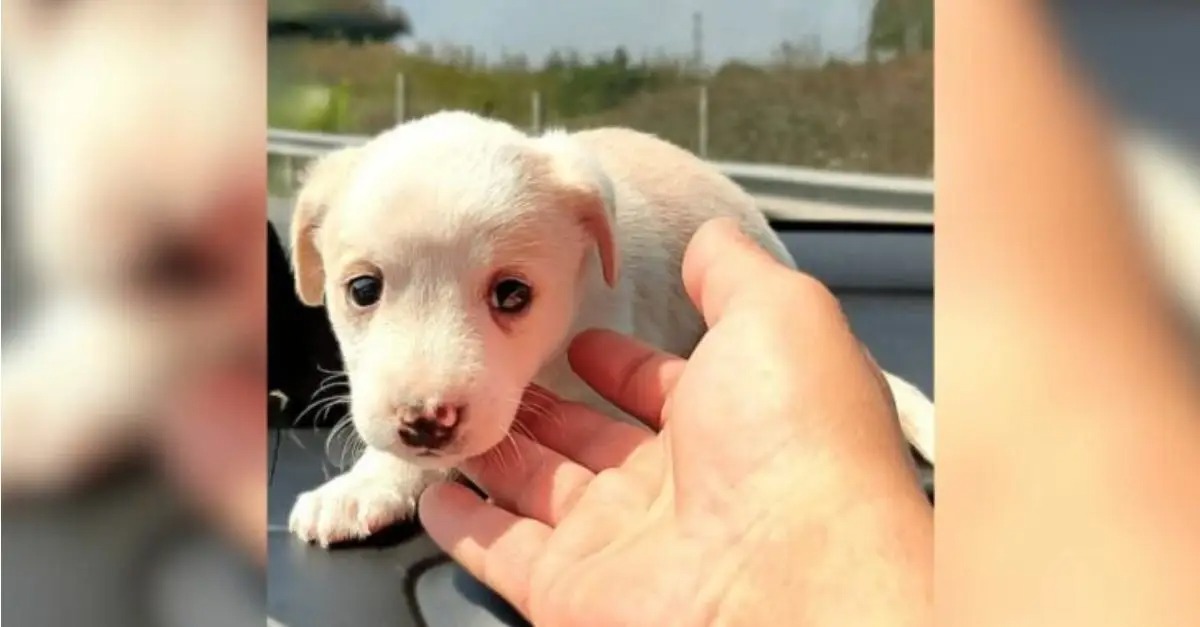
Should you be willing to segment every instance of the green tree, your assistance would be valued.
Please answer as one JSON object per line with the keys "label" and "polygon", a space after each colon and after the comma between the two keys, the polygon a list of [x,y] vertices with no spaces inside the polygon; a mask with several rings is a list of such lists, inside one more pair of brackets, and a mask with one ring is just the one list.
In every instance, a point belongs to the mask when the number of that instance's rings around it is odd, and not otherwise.
{"label": "green tree", "polygon": [[869,44],[872,51],[889,50],[905,53],[907,32],[911,29],[916,29],[919,36],[916,42],[918,50],[931,50],[933,46],[934,25],[933,12],[933,0],[877,0],[873,11]]}
{"label": "green tree", "polygon": [[274,14],[293,14],[326,11],[364,12],[378,14],[386,13],[387,9],[385,0],[268,0],[268,12]]}

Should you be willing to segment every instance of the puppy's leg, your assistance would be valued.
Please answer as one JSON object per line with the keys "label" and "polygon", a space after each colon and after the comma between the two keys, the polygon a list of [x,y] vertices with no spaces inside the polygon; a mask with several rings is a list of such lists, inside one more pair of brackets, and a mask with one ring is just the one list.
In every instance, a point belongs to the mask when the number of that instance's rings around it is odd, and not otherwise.
{"label": "puppy's leg", "polygon": [[157,367],[152,346],[136,341],[127,323],[104,310],[77,303],[62,302],[40,309],[38,323],[5,354],[5,366],[9,373],[2,394],[3,434],[3,491],[52,492],[76,487],[79,483],[115,461],[144,435],[149,407],[156,387],[150,379]]}
{"label": "puppy's leg", "polygon": [[935,429],[934,404],[919,389],[902,379],[885,371],[884,376],[893,395],[901,428],[908,442],[932,465],[935,460]]}
{"label": "puppy's leg", "polygon": [[298,497],[289,517],[289,529],[304,541],[317,543],[324,547],[336,542],[363,539],[391,524],[407,519],[415,512],[418,497],[427,486],[447,476],[447,471],[428,470],[419,468],[390,453],[368,449],[349,471]]}
{"label": "puppy's leg", "polygon": [[31,383],[5,386],[2,403],[3,425],[2,469],[4,493],[53,493],[74,489],[120,459],[142,435],[144,416],[134,413],[109,413],[49,383],[54,376],[35,376],[40,369],[29,363],[12,363],[13,378]]}

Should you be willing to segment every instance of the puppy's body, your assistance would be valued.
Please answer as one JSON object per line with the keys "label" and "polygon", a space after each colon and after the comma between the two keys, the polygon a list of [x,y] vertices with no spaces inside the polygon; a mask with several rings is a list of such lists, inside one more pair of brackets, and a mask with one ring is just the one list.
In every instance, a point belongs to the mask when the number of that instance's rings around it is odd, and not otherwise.
{"label": "puppy's body", "polygon": [[[598,271],[583,277],[585,294],[570,335],[592,328],[606,328],[628,334],[673,354],[688,357],[706,329],[698,311],[692,306],[683,287],[680,272],[684,253],[692,234],[708,219],[725,216],[737,218],[744,231],[782,262],[794,268],[794,261],[749,197],[741,188],[689,153],[673,145],[643,133],[620,128],[602,128],[561,137],[585,147],[595,157],[613,184],[615,230],[622,277],[614,289],[608,289]],[[565,397],[608,409],[607,414],[619,413],[576,376],[561,353],[543,367],[535,382]]]}
{"label": "puppy's body", "polygon": [[[332,154],[316,165],[301,195],[292,231],[299,293],[312,305],[322,290],[346,360],[351,386],[351,415],[368,448],[362,459],[345,475],[299,497],[289,524],[302,539],[326,543],[361,537],[411,513],[420,491],[458,462],[498,444],[509,429],[521,390],[533,381],[567,399],[585,403],[613,417],[630,420],[575,376],[564,355],[570,339],[587,328],[605,328],[625,333],[673,354],[688,356],[704,333],[704,323],[685,293],[681,276],[682,256],[694,232],[708,219],[734,216],[748,234],[786,266],[796,265],[749,195],[708,164],[678,147],[639,132],[613,128],[531,138],[506,125],[462,113],[441,113],[401,126],[363,146]],[[465,400],[465,423],[442,457],[432,462],[397,442],[393,432],[411,418],[413,401],[428,407],[451,397]],[[472,282],[509,266],[532,283],[535,297],[525,317],[495,322],[509,334],[497,333],[469,299],[480,290]],[[933,406],[917,389],[889,375],[906,435],[931,459]],[[363,273],[378,277],[385,295],[367,307],[358,307],[343,293]],[[509,257],[492,239],[523,240],[522,254]],[[456,255],[473,259],[459,271],[443,269]],[[452,173],[395,174],[403,168],[434,168]],[[396,356],[425,355],[430,362],[396,364]],[[413,254],[440,255],[454,251],[427,266]],[[372,354],[384,342],[393,347],[383,358]],[[393,399],[389,405],[378,400],[384,390]]]}

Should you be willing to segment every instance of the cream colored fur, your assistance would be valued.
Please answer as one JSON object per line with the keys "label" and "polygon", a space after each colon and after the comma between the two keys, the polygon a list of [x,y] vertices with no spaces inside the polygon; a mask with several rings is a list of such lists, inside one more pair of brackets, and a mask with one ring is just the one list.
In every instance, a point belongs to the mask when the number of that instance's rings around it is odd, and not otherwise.
{"label": "cream colored fur", "polygon": [[1196,242],[1200,231],[1200,156],[1192,154],[1160,136],[1145,130],[1132,130],[1124,144],[1122,156],[1130,174],[1138,209],[1138,220],[1155,253],[1156,261],[1167,282],[1171,286],[1188,322],[1194,326],[1200,325],[1200,245]]}
{"label": "cream colored fur", "polygon": [[[687,357],[703,334],[704,324],[683,289],[680,271],[686,245],[701,223],[718,216],[737,217],[745,231],[788,267],[796,265],[751,198],[733,182],[690,153],[648,135],[616,128],[530,137],[505,124],[458,112],[443,112],[397,127],[363,146],[335,152],[315,165],[298,201],[292,232],[298,293],[311,305],[323,294],[351,382],[350,412],[368,451],[348,473],[300,497],[289,524],[301,538],[323,544],[365,536],[386,523],[411,515],[418,492],[467,457],[480,454],[500,443],[509,430],[523,389],[531,382],[622,419],[633,420],[596,395],[568,366],[564,350],[576,333],[596,326],[630,334],[669,352]],[[397,415],[405,405],[447,401],[464,402],[469,407],[462,431],[440,459],[417,458],[396,436]],[[498,269],[514,270],[532,281],[534,296],[530,311],[505,331],[488,315],[485,299],[489,277]],[[931,459],[933,451],[933,405],[915,388],[888,374],[906,435]],[[346,282],[363,272],[383,277],[385,295],[367,312],[349,304]]]}
{"label": "cream colored fur", "polygon": [[261,33],[246,31],[254,4],[185,0],[168,3],[116,0],[50,4],[33,0],[13,0],[4,2],[7,103],[17,130],[21,252],[37,290],[29,315],[30,328],[8,330],[4,359],[3,416],[3,473],[5,490],[45,491],[69,487],[111,461],[154,426],[152,418],[164,412],[198,356],[230,343],[220,306],[202,307],[134,289],[134,274],[145,269],[145,256],[165,239],[183,238],[207,226],[206,213],[226,195],[231,180],[260,176],[253,168],[262,162],[262,117],[243,115],[249,96],[263,86],[262,64],[246,63],[263,47]]}

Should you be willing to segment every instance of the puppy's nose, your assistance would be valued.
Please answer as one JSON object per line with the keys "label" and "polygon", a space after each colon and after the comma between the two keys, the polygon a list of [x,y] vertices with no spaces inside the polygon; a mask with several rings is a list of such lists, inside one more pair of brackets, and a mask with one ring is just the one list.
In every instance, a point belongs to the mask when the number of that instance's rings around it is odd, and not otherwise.
{"label": "puppy's nose", "polygon": [[451,440],[465,408],[457,406],[441,405],[430,410],[422,409],[410,412],[405,415],[398,433],[401,440],[409,447],[435,449],[444,446]]}

